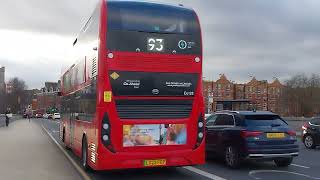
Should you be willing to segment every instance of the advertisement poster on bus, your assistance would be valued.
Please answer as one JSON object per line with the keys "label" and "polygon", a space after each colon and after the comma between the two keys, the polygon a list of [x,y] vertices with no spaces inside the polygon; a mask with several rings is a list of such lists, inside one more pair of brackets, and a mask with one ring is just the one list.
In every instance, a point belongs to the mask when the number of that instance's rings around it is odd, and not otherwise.
{"label": "advertisement poster on bus", "polygon": [[124,125],[123,128],[123,147],[144,146],[149,146],[170,145],[182,145],[186,144],[187,138],[187,134],[186,125],[184,124],[137,124],[135,125]]}

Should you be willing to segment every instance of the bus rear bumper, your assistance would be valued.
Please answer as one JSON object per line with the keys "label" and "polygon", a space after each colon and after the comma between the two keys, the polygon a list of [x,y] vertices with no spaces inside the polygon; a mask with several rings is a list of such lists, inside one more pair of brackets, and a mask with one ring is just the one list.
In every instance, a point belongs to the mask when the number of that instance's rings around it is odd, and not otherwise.
{"label": "bus rear bumper", "polygon": [[[94,170],[104,170],[119,169],[140,168],[163,167],[174,167],[195,165],[204,164],[205,162],[205,153],[204,142],[199,147],[193,150],[192,149],[184,150],[169,151],[155,152],[117,152],[113,154],[109,152],[100,153],[97,157],[95,163],[91,162],[89,163]],[[149,166],[145,164],[145,160],[165,160],[165,165],[153,165]]]}

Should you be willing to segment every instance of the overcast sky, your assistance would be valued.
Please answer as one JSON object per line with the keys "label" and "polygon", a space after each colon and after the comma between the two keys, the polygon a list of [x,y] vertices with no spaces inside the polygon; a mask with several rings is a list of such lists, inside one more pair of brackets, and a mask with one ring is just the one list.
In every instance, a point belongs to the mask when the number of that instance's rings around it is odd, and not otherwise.
{"label": "overcast sky", "polygon": [[[207,79],[216,80],[220,73],[225,73],[232,81],[245,82],[249,81],[249,76],[255,76],[259,79],[266,79],[270,81],[274,76],[284,80],[297,73],[319,73],[320,61],[320,0],[314,0],[202,0],[176,0],[177,3],[182,3],[195,9],[199,15],[202,26],[204,46],[204,75]],[[44,81],[57,81],[63,67],[72,63],[66,56],[78,31],[93,9],[96,0],[1,0],[0,5],[0,65],[6,66],[6,79],[16,76],[25,80],[29,88],[39,88],[44,85]]]}

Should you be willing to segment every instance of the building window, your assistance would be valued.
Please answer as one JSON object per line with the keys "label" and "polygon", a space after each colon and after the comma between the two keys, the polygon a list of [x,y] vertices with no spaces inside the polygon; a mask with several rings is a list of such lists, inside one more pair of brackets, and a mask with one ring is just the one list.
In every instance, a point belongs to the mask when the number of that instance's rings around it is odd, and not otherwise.
{"label": "building window", "polygon": [[217,84],[217,89],[221,90],[219,89],[221,89],[221,84]]}
{"label": "building window", "polygon": [[257,88],[256,91],[259,95],[261,92],[260,88]]}
{"label": "building window", "polygon": [[231,89],[231,85],[229,83],[226,87],[226,90],[230,90]]}

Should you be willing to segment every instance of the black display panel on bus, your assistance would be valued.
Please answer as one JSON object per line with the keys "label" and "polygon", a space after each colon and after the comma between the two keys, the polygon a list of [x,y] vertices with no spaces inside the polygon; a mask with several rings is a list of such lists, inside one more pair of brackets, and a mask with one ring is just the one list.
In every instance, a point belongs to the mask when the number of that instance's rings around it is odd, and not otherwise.
{"label": "black display panel on bus", "polygon": [[109,73],[112,89],[113,94],[116,96],[195,96],[195,90],[199,76],[198,74],[175,73],[141,72],[117,71],[110,71]]}
{"label": "black display panel on bus", "polygon": [[201,54],[201,39],[199,22],[195,13],[193,10],[182,7],[171,6],[159,4],[143,2],[117,1],[109,1],[107,5],[107,49],[113,51],[146,52],[188,54]]}

